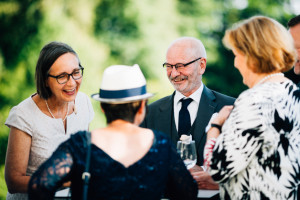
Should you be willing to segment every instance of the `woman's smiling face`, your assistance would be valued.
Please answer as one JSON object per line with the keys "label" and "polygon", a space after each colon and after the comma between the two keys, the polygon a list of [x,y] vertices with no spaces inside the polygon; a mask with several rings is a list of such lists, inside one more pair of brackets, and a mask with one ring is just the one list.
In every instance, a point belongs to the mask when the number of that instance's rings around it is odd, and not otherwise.
{"label": "woman's smiling face", "polygon": [[[75,100],[77,94],[81,84],[82,78],[75,80],[70,76],[68,81],[67,82],[63,84],[59,84],[56,79],[52,77],[48,77],[47,81],[47,85],[50,89],[52,92],[52,96],[50,97],[62,102],[70,102]],[[49,71],[49,74],[53,76],[57,76],[66,73],[70,74],[79,69],[79,61],[76,55],[75,55],[71,53],[66,53],[62,55],[54,62]]]}

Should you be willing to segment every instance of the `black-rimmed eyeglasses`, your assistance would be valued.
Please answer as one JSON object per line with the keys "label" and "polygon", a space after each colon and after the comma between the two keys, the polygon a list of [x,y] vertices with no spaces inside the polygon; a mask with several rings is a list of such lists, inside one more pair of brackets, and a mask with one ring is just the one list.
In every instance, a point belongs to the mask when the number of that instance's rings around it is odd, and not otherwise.
{"label": "black-rimmed eyeglasses", "polygon": [[84,68],[82,67],[79,68],[74,70],[71,74],[65,73],[63,73],[57,76],[55,76],[48,74],[48,77],[51,77],[56,79],[59,84],[64,84],[68,82],[71,75],[74,80],[78,80],[78,79],[82,78],[83,74],[83,72]]}
{"label": "black-rimmed eyeglasses", "polygon": [[178,63],[174,65],[172,65],[168,63],[164,63],[163,66],[164,67],[169,70],[171,70],[173,67],[174,66],[176,70],[181,69],[182,69],[187,66],[193,63],[202,58],[203,57],[200,57],[192,61],[185,64],[181,63]]}

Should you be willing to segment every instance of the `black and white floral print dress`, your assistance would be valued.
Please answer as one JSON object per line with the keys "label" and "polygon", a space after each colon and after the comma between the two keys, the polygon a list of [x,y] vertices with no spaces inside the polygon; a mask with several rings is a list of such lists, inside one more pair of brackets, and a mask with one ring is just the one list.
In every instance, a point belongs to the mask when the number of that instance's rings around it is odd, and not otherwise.
{"label": "black and white floral print dress", "polygon": [[213,179],[220,184],[220,199],[269,199],[273,200],[278,199],[297,199],[297,191],[300,175],[300,89],[290,81],[283,82],[270,82],[258,85],[243,92],[235,102],[234,107],[229,117],[223,125],[222,132],[218,138],[207,141],[205,148],[205,163]]}

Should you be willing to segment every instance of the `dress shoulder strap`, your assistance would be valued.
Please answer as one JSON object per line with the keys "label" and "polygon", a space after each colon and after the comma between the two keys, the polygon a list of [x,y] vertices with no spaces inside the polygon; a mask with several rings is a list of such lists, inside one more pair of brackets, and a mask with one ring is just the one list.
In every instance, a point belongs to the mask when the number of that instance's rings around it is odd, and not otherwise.
{"label": "dress shoulder strap", "polygon": [[83,194],[82,199],[85,200],[87,199],[88,190],[88,186],[90,178],[89,168],[90,166],[91,149],[91,132],[87,131],[86,133],[87,149],[86,161],[85,166],[85,170],[82,175],[83,183]]}

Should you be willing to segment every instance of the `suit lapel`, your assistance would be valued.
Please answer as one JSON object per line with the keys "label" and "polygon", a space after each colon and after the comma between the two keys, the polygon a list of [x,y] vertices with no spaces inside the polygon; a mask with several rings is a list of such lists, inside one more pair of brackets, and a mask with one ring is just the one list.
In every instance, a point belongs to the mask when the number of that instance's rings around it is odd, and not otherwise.
{"label": "suit lapel", "polygon": [[173,113],[173,100],[175,93],[175,91],[173,94],[167,97],[166,101],[160,105],[159,110],[160,112],[159,119],[158,119],[160,123],[159,124],[159,130],[160,130],[168,135],[172,140],[175,144],[177,142],[177,138],[178,136],[175,125]]}
{"label": "suit lapel", "polygon": [[[194,139],[199,150],[201,151],[199,148],[203,148],[203,145],[200,145],[201,142],[205,144],[206,138],[205,129],[213,113],[215,112],[217,104],[215,101],[215,96],[210,89],[208,89],[204,84],[204,86],[199,105],[196,118],[193,125],[195,129],[192,131],[193,139]],[[173,104],[173,100],[175,93],[167,97],[166,101],[163,102],[159,107],[160,114],[157,120],[159,121],[157,129],[167,134],[172,140],[176,145],[178,138],[178,134],[176,128],[174,119]]]}
{"label": "suit lapel", "polygon": [[195,141],[198,148],[198,150],[202,145],[199,144],[204,142],[206,142],[206,136],[205,129],[212,115],[215,111],[216,106],[215,97],[213,93],[204,85],[203,91],[201,97],[196,119],[194,123],[195,123],[195,129],[193,133],[193,137]]}

